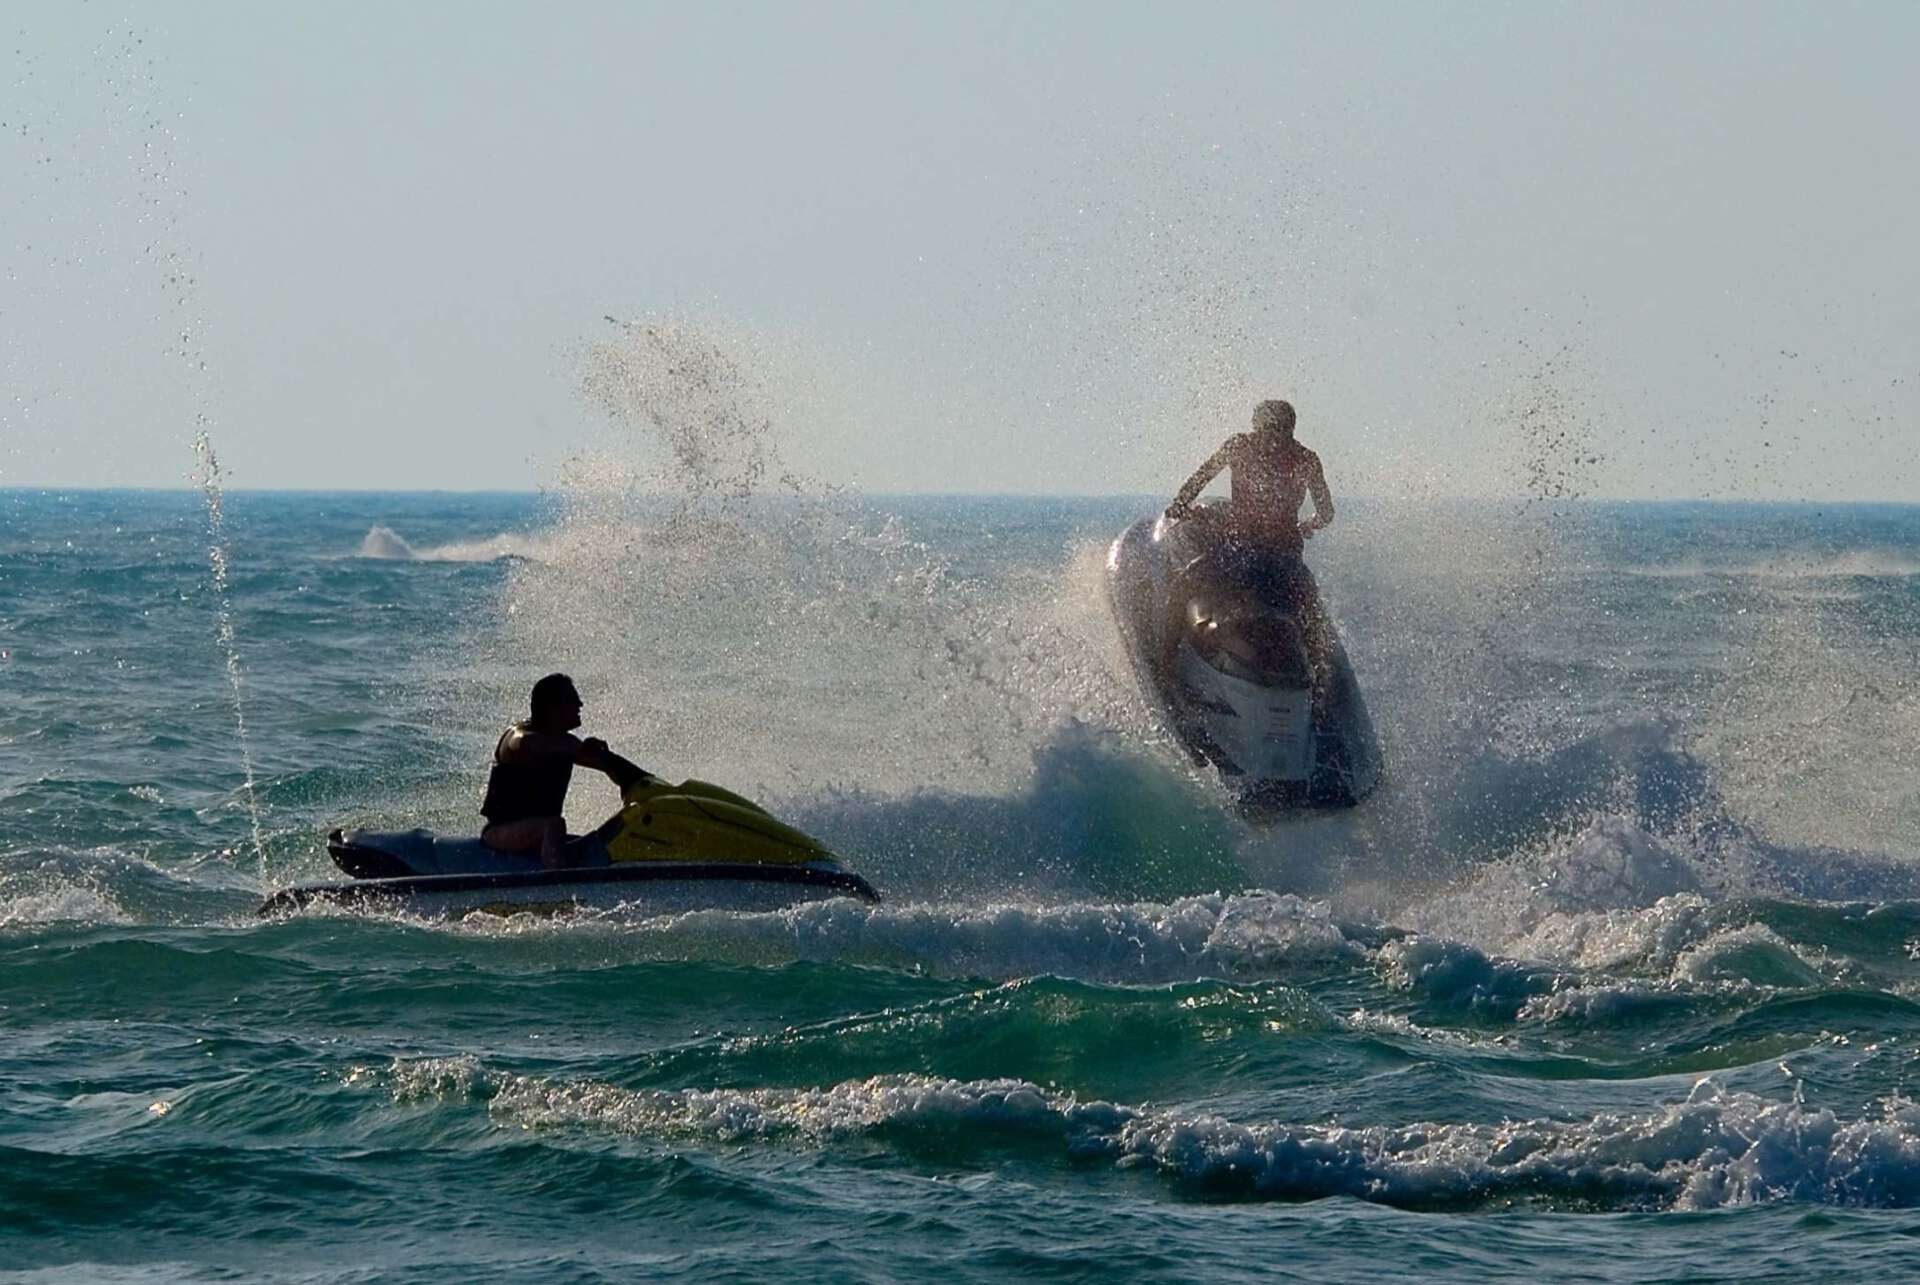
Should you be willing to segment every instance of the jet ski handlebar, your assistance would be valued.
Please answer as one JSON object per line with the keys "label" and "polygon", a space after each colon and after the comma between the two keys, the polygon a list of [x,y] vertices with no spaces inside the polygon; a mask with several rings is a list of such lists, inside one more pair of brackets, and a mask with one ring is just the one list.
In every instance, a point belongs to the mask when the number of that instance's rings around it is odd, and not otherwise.
{"label": "jet ski handlebar", "polygon": [[[1198,518],[1224,521],[1226,516],[1223,506],[1218,500],[1209,505],[1197,505],[1176,500],[1164,510],[1164,518],[1170,522],[1180,522]],[[1316,532],[1324,528],[1328,524],[1314,518],[1298,522],[1298,534],[1303,541],[1311,539]]]}

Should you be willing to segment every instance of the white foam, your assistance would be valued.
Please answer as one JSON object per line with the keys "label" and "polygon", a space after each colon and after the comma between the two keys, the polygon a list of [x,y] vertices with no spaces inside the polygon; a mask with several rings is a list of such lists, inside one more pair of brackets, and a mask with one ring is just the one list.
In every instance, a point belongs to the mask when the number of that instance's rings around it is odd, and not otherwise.
{"label": "white foam", "polygon": [[1627,1020],[1646,1011],[1680,1003],[1704,991],[1742,994],[1762,988],[1803,989],[1826,984],[1821,960],[1807,958],[1771,929],[1758,922],[1729,927],[1703,898],[1689,895],[1667,898],[1644,910],[1550,916],[1521,943],[1526,953],[1587,971],[1637,971],[1641,976],[1571,985],[1556,985],[1552,993],[1530,998],[1517,1013],[1522,1020],[1601,1022]]}
{"label": "white foam", "polygon": [[1660,898],[1651,907],[1548,915],[1513,943],[1514,953],[1590,970],[1616,970],[1629,968],[1666,973],[1683,952],[1713,932],[1710,902],[1695,893]]}
{"label": "white foam", "polygon": [[1050,975],[1124,984],[1150,984],[1218,978],[1260,977],[1364,961],[1366,949],[1346,936],[1323,902],[1261,891],[1182,898],[1168,903],[1030,905],[1026,904],[861,903],[846,898],[808,903],[769,913],[704,910],[642,919],[616,910],[560,918],[476,915],[454,922],[417,921],[422,927],[493,936],[605,934],[638,959],[715,959],[766,964],[800,960],[879,965],[947,976],[1009,978]]}
{"label": "white foam", "polygon": [[[387,1076],[395,1099],[404,1102],[425,1099],[455,1099],[468,1097],[481,1080],[483,1071],[478,1059],[469,1054],[446,1058],[396,1060]],[[376,1081],[378,1075],[372,1067],[354,1066],[343,1075],[343,1081],[350,1086]]]}
{"label": "white foam", "polygon": [[1364,1008],[1356,1009],[1341,1019],[1342,1025],[1349,1031],[1373,1033],[1437,1043],[1466,1046],[1477,1042],[1465,1033],[1445,1028],[1429,1027],[1416,1023],[1402,1015],[1375,1011]]}
{"label": "white foam", "polygon": [[1685,1100],[1641,1115],[1607,1114],[1584,1121],[1540,1120],[1346,1128],[1327,1124],[1241,1123],[1216,1115],[1094,1101],[1015,1079],[965,1081],[911,1074],[879,1076],[818,1088],[636,1090],[596,1081],[568,1081],[487,1071],[467,1058],[396,1063],[390,1077],[399,1099],[486,1097],[496,1122],[519,1129],[579,1129],[730,1144],[777,1141],[817,1146],[880,1132],[934,1130],[945,1136],[987,1133],[1055,1144],[1079,1160],[1105,1158],[1122,1167],[1148,1166],[1184,1183],[1233,1194],[1300,1199],[1339,1195],[1393,1204],[1463,1204],[1520,1195],[1659,1209],[1702,1209],[1786,1201],[1903,1207],[1920,1198],[1920,1106],[1899,1099],[1883,1102],[1879,1116],[1846,1121],[1828,1110],[1731,1091],[1702,1079]]}
{"label": "white foam", "polygon": [[845,900],[815,903],[764,916],[701,910],[641,927],[665,949],[732,958],[769,958],[869,962],[918,968],[944,975],[999,977],[1058,975],[1090,980],[1150,983],[1217,977],[1261,976],[1362,958],[1364,950],[1344,936],[1324,903],[1260,892],[1183,898],[1170,903],[958,906],[937,904],[872,906]]}
{"label": "white foam", "polygon": [[1716,932],[1681,953],[1674,963],[1673,980],[1700,983],[1727,981],[1796,988],[1817,987],[1825,981],[1816,963],[1801,956],[1789,943],[1763,924],[1756,923]]}
{"label": "white foam", "polygon": [[1622,982],[1583,986],[1568,986],[1528,1000],[1518,1012],[1519,1020],[1535,1022],[1570,1022],[1582,1024],[1604,1024],[1634,1020],[1649,1011],[1688,1002],[1689,992],[1670,984],[1630,980]]}
{"label": "white foam", "polygon": [[171,880],[173,875],[143,858],[105,848],[37,847],[22,851],[0,851],[0,929],[62,923],[123,924],[137,922],[122,901],[132,881],[155,878]]}
{"label": "white foam", "polygon": [[451,542],[417,549],[394,529],[377,523],[367,531],[355,556],[365,559],[428,562],[488,562],[506,558],[537,560],[553,557],[556,542],[552,538],[514,532],[500,533],[484,540]]}
{"label": "white foam", "polygon": [[[1670,899],[1696,895],[1703,879],[1692,861],[1625,817],[1605,814],[1536,851],[1483,867],[1462,888],[1409,905],[1400,917],[1410,927],[1500,953],[1577,959],[1586,966],[1607,967],[1602,957],[1579,958],[1588,948],[1585,938],[1609,912],[1628,912],[1619,922],[1634,922],[1633,913]],[[1579,940],[1560,942],[1555,934],[1576,936]]]}
{"label": "white foam", "polygon": [[18,880],[7,880],[0,888],[0,929],[60,923],[123,924],[135,921],[103,888],[91,882],[46,880],[22,889]]}
{"label": "white foam", "polygon": [[1745,562],[1716,563],[1698,559],[1684,559],[1668,563],[1622,567],[1623,573],[1647,578],[1692,579],[1719,577],[1779,581],[1842,579],[1849,578],[1911,578],[1920,575],[1920,561],[1898,550],[1861,548],[1828,553],[1783,553],[1774,557]]}

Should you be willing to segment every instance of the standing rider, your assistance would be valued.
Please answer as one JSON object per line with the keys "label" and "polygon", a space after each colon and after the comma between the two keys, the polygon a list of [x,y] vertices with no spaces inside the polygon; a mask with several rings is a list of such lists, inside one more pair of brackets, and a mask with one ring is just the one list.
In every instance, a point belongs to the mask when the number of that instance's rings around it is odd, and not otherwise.
{"label": "standing rider", "polygon": [[[1261,564],[1278,556],[1298,559],[1311,532],[1329,526],[1334,516],[1333,502],[1318,455],[1294,439],[1296,414],[1287,401],[1267,400],[1253,408],[1253,431],[1231,436],[1185,483],[1166,512],[1171,520],[1193,516],[1193,503],[1214,477],[1229,467],[1232,472],[1227,536]],[[1300,507],[1309,493],[1314,501],[1314,517],[1302,523],[1299,518]]]}
{"label": "standing rider", "polygon": [[[1184,484],[1165,513],[1169,521],[1192,520],[1200,527],[1202,545],[1219,566],[1269,604],[1290,604],[1298,614],[1309,654],[1323,655],[1331,637],[1315,581],[1302,558],[1305,540],[1332,521],[1335,509],[1318,455],[1294,439],[1295,410],[1287,401],[1265,400],[1253,408],[1253,431],[1232,435]],[[1211,512],[1193,507],[1196,499],[1213,478],[1227,468],[1232,470],[1230,502],[1224,524]],[[1168,600],[1174,616],[1168,622],[1160,665],[1171,668],[1185,627],[1185,594],[1172,594]],[[1298,511],[1309,493],[1315,504],[1312,518],[1302,523]]]}
{"label": "standing rider", "polygon": [[501,852],[538,853],[545,868],[567,865],[564,847],[567,837],[562,811],[575,764],[603,772],[622,790],[652,775],[611,751],[604,740],[571,735],[581,724],[582,702],[570,677],[556,672],[540,679],[531,690],[530,717],[511,726],[498,741],[481,811],[489,821],[480,838],[489,847]]}

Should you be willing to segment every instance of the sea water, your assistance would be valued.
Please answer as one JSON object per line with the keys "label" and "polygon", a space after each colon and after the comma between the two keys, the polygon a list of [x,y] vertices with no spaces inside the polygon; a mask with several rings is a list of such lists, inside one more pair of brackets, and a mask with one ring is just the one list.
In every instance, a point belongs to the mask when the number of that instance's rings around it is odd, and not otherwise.
{"label": "sea water", "polygon": [[[0,1279],[571,1280],[579,1279],[1742,1280],[1909,1275],[1920,1247],[1920,750],[1920,509],[1860,506],[1350,503],[1308,550],[1385,742],[1386,781],[1361,808],[1249,827],[1144,704],[1106,614],[1104,549],[1152,500],[653,494],[589,473],[535,495],[227,493],[218,531],[199,493],[0,491]],[[885,895],[776,912],[419,921],[397,913],[254,915],[273,887],[331,877],[324,835],[340,824],[474,832],[490,744],[548,670],[576,675],[589,731],[655,772],[733,786],[832,845]],[[582,773],[568,806],[576,830],[612,810],[612,787]]]}

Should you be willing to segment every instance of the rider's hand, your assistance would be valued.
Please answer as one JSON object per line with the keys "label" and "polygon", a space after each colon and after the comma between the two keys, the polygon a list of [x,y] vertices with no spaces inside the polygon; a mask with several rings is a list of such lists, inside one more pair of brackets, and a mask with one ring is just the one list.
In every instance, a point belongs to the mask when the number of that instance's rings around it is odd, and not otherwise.
{"label": "rider's hand", "polygon": [[1317,523],[1309,521],[1299,523],[1299,532],[1303,541],[1311,539],[1314,533],[1319,527]]}
{"label": "rider's hand", "polygon": [[1192,504],[1182,501],[1176,501],[1165,509],[1165,517],[1169,520],[1176,521],[1183,520],[1191,516],[1193,512]]}

